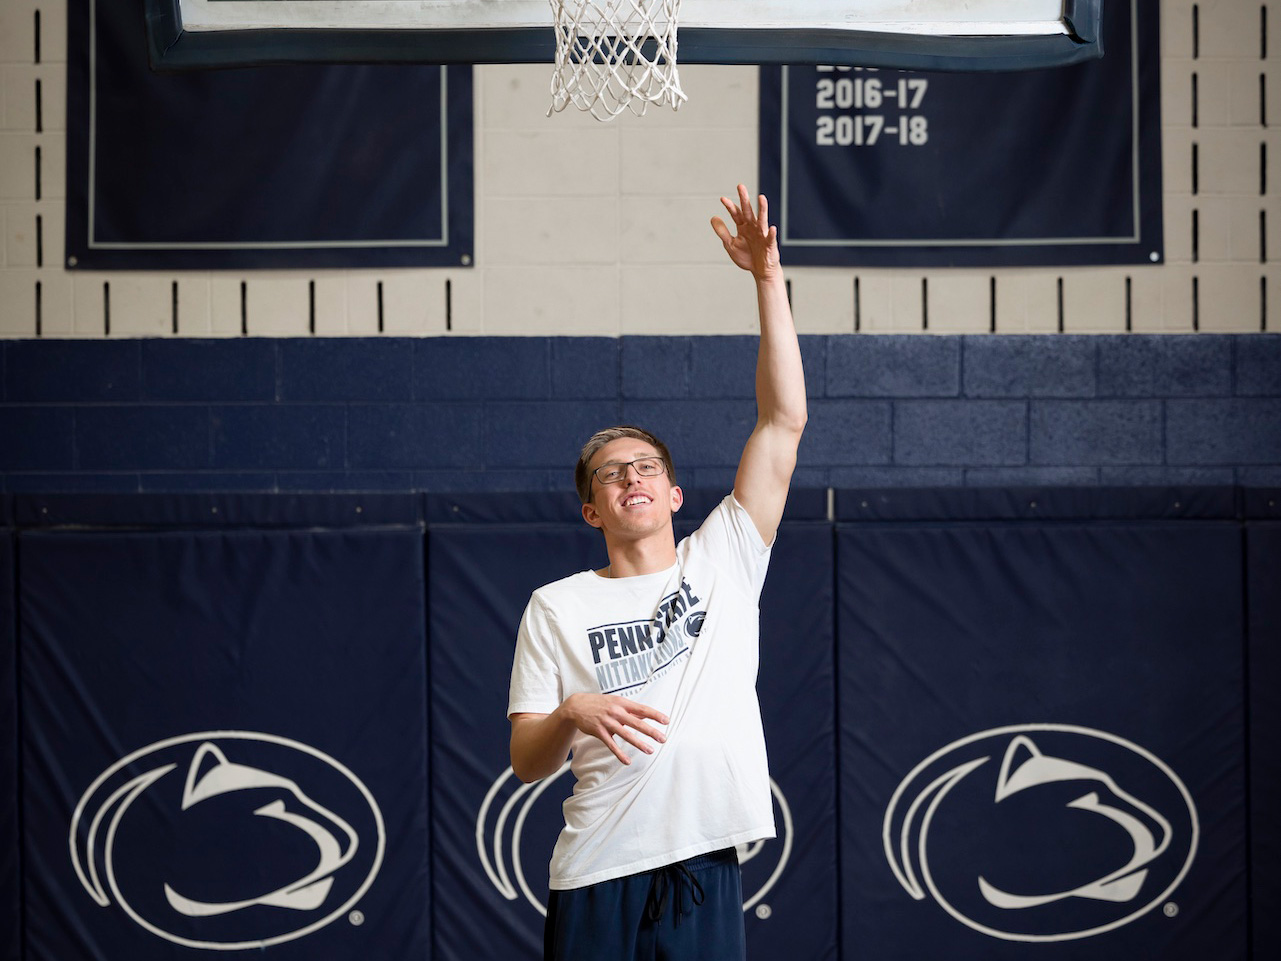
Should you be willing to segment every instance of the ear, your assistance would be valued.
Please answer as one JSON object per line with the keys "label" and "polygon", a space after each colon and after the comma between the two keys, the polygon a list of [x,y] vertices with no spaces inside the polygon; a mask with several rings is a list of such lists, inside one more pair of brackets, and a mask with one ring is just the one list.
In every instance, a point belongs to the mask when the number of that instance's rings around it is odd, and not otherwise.
{"label": "ear", "polygon": [[602,521],[593,504],[589,502],[582,505],[581,511],[584,519],[590,526],[599,529],[602,527]]}
{"label": "ear", "polygon": [[678,512],[683,504],[683,490],[678,486],[671,486],[671,507],[672,513]]}

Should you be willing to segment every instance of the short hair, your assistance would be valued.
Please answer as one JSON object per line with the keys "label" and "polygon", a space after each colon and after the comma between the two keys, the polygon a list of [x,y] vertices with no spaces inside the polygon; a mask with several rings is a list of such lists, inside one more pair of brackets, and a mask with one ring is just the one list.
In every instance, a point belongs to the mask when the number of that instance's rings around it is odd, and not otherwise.
{"label": "short hair", "polygon": [[641,440],[655,448],[665,464],[670,483],[675,483],[675,469],[670,453],[666,445],[658,437],[639,427],[632,425],[621,425],[600,430],[591,436],[582,448],[575,469],[575,483],[581,502],[585,504],[591,499],[591,487],[592,473],[588,468],[593,457],[603,446],[615,440],[623,438],[633,438]]}

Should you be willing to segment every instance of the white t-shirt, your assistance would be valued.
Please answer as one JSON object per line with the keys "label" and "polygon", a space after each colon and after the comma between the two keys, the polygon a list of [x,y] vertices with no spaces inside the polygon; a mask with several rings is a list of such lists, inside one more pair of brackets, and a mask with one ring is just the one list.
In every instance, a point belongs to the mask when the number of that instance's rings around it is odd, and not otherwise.
{"label": "white t-shirt", "polygon": [[633,763],[624,766],[599,739],[576,732],[572,745],[573,795],[563,803],[565,826],[554,849],[550,869],[550,888],[568,890],[648,870],[708,852],[775,835],[765,744],[755,687],[758,664],[759,598],[770,554],[746,510],[728,494],[695,533],[679,542],[675,566],[661,572],[611,580],[585,570],[535,591],[521,621],[511,680],[509,713],[550,714],[572,693],[611,693],[653,706],[668,716],[667,739],[651,756],[616,738]]}

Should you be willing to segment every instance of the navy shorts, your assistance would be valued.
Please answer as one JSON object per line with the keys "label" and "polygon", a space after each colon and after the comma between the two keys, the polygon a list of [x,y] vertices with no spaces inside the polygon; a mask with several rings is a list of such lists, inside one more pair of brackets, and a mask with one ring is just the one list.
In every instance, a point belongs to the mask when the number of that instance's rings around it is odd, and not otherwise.
{"label": "navy shorts", "polygon": [[550,892],[544,946],[545,961],[722,961],[745,961],[746,954],[740,870],[736,851],[731,848],[642,873],[571,890]]}

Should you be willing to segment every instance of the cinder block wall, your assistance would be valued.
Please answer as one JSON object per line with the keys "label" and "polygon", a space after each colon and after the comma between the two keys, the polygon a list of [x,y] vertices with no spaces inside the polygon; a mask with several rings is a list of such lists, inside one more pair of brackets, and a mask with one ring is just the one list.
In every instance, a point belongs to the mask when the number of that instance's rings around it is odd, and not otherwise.
{"label": "cinder block wall", "polygon": [[[617,422],[640,422],[670,440],[685,486],[725,488],[756,416],[752,396],[755,337],[638,337],[308,338],[23,340],[0,343],[4,401],[0,406],[0,473],[6,491],[373,490],[570,490],[577,447],[594,429]],[[1281,485],[1281,336],[1204,334],[1181,336],[802,336],[812,419],[800,452],[796,486],[1123,485]]]}
{"label": "cinder block wall", "polygon": [[[536,64],[476,68],[476,264],[449,270],[211,273],[79,273],[63,269],[66,10],[45,0],[2,0],[0,17],[0,339],[0,468],[5,490],[558,488],[581,436],[605,422],[640,419],[673,439],[694,486],[723,486],[751,423],[752,338],[756,326],[751,281],[728,264],[707,223],[719,195],[756,178],[757,71],[750,67],[684,67],[689,103],[678,113],[659,111],[604,126],[577,112],[545,118],[548,67]],[[1281,352],[1268,305],[1277,295],[1276,128],[1279,5],[1243,0],[1161,3],[1166,263],[1132,268],[941,270],[791,269],[792,300],[805,347],[813,417],[797,481],[803,485],[1281,483]],[[384,332],[377,336],[377,286],[382,283]],[[110,284],[110,334],[104,318],[103,284]],[[310,336],[310,284],[315,283],[315,336]]]}

